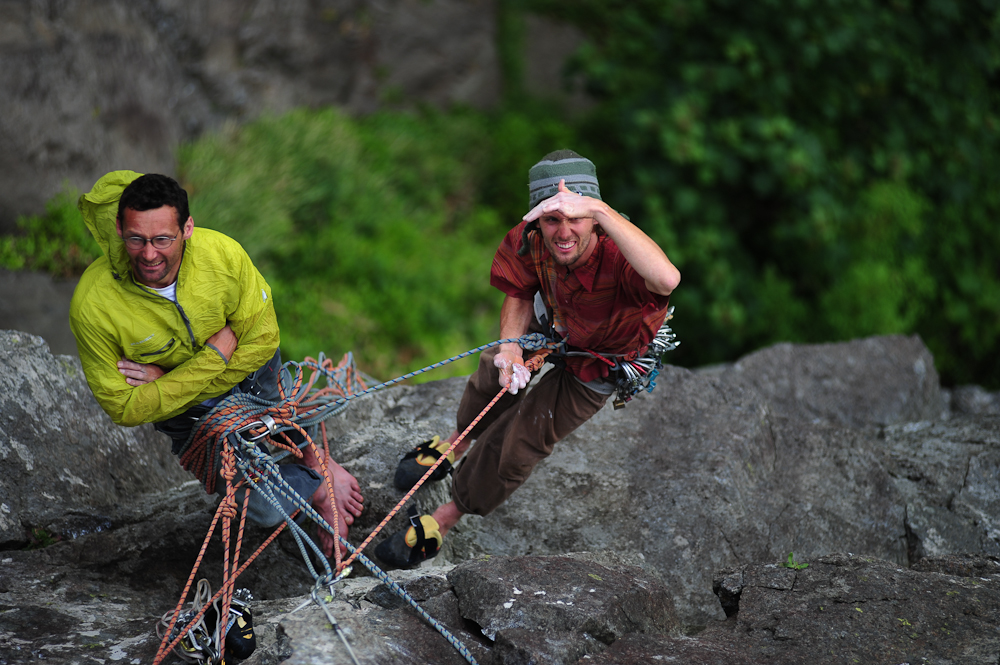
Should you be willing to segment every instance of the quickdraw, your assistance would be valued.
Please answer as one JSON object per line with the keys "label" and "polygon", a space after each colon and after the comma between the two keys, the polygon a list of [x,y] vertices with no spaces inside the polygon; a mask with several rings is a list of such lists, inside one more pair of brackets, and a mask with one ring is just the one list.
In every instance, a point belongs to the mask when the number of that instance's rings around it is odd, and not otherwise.
{"label": "quickdraw", "polygon": [[621,409],[636,395],[644,390],[650,393],[656,386],[655,380],[663,366],[663,355],[677,348],[680,344],[668,323],[672,317],[674,308],[670,307],[663,323],[654,338],[648,346],[644,355],[634,360],[618,362],[619,377],[616,383],[616,399],[612,402],[615,410]]}

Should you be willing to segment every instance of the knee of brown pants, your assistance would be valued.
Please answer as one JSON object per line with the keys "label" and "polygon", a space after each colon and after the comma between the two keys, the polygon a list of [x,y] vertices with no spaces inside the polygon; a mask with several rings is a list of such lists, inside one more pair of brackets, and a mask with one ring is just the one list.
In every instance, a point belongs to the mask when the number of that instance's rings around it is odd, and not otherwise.
{"label": "knee of brown pants", "polygon": [[496,474],[507,483],[523,483],[530,475],[537,464],[552,453],[558,438],[552,430],[551,425],[527,429],[523,422],[519,422],[520,410],[506,430]]}

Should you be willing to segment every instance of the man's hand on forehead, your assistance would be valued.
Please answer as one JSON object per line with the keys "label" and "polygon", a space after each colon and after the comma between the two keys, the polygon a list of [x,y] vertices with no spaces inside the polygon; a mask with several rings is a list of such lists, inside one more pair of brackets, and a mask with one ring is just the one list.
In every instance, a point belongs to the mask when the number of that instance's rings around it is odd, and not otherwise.
{"label": "man's hand on forehead", "polygon": [[550,215],[569,219],[592,218],[598,211],[601,204],[599,200],[570,191],[565,185],[565,180],[560,180],[558,193],[552,197],[541,202],[537,205],[523,217],[524,221],[532,221]]}

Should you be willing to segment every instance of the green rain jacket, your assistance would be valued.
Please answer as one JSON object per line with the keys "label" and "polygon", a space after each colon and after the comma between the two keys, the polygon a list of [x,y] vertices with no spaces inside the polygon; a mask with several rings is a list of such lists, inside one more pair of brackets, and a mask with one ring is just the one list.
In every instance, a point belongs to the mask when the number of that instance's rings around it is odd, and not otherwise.
{"label": "green rain jacket", "polygon": [[[88,194],[81,196],[78,206],[88,227],[105,254],[88,267],[75,290],[70,309],[70,321],[87,381],[98,402],[117,425],[131,426],[166,420],[209,398],[222,395],[272,358],[279,344],[279,331],[269,286],[238,242],[220,233],[196,226],[193,236],[186,242],[177,280],[176,304],[134,280],[125,246],[116,229],[118,201],[126,186],[142,174],[117,170],[102,177]],[[122,356],[137,363],[157,365],[169,372],[153,382],[136,387],[130,386],[115,365]],[[228,323],[238,339],[238,346],[229,362],[205,342]]]}

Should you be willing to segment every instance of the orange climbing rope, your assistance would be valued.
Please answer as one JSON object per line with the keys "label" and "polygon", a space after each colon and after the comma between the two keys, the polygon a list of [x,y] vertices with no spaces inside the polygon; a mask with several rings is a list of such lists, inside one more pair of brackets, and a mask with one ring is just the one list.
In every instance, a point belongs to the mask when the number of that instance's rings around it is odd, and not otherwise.
{"label": "orange climbing rope", "polygon": [[[225,628],[236,580],[239,576],[280,533],[288,524],[283,522],[238,569],[237,565],[242,545],[247,510],[250,494],[249,488],[244,497],[235,547],[231,544],[231,520],[237,515],[235,492],[247,483],[243,480],[236,481],[236,456],[226,433],[241,425],[240,408],[228,407],[217,412],[216,417],[200,426],[190,446],[181,456],[182,465],[202,480],[209,492],[214,491],[214,466],[206,452],[212,441],[222,438],[222,476],[226,482],[226,494],[218,507],[156,655],[153,665],[158,665],[183,639],[185,630],[170,639],[212,536],[221,518],[223,546],[223,582],[219,589],[186,625],[198,622],[217,599],[222,598],[222,608],[218,619],[220,627],[220,663],[224,660]],[[506,387],[502,388],[440,458],[429,467],[422,478],[414,485],[346,560],[341,561],[339,521],[333,485],[327,464],[330,457],[325,425],[322,421],[323,456],[307,432],[293,420],[323,408],[325,404],[316,399],[322,396],[348,396],[336,386],[329,385],[310,395],[310,400],[301,404],[285,399],[284,389],[280,382],[281,404],[265,410],[277,425],[289,427],[299,432],[320,461],[333,515],[335,570],[339,574],[356,559],[392,518],[507,391]],[[270,435],[266,425],[248,430],[255,438],[263,438],[274,446],[300,458],[304,453],[281,432],[287,444],[280,442]],[[541,349],[524,363],[531,372],[539,369],[553,349]],[[345,369],[351,371],[347,354],[336,369],[328,359],[321,366],[323,370]],[[320,372],[314,371],[307,382],[306,395],[315,383]],[[298,375],[293,393],[298,395],[302,378]],[[365,389],[360,377],[352,377],[356,382]],[[304,361],[319,365],[315,360],[308,358]]]}
{"label": "orange climbing rope", "polygon": [[[231,543],[231,521],[237,514],[235,492],[246,484],[243,480],[236,481],[236,464],[235,451],[224,433],[242,424],[238,407],[223,408],[218,417],[201,425],[189,447],[181,457],[181,464],[203,481],[208,492],[214,492],[215,476],[213,465],[206,462],[206,449],[217,437],[222,439],[222,476],[226,482],[226,493],[219,505],[157,652],[154,665],[158,664],[185,637],[182,630],[172,641],[170,638],[208,546],[221,518],[223,547],[223,582],[220,588],[188,624],[199,621],[215,600],[221,597],[222,607],[218,620],[222,626],[220,644],[220,662],[224,659],[225,641],[225,628],[236,580],[246,568],[277,536],[288,524],[283,522],[245,563],[237,569],[244,535],[245,523],[250,494],[249,487],[244,497],[235,547]],[[300,433],[320,463],[333,517],[335,563],[339,571],[341,561],[339,521],[333,485],[327,462],[330,458],[329,444],[323,422],[323,450],[321,455],[315,443],[305,430],[291,419],[326,406],[318,398],[328,396],[347,396],[335,385],[329,385],[309,395],[309,401],[299,405],[293,400],[285,401],[284,388],[279,381],[280,405],[265,409],[276,424],[290,427]],[[304,360],[328,371],[343,370],[348,374],[347,385],[355,383],[364,388],[364,383],[349,364],[347,354],[336,368],[328,358],[322,364],[310,357]],[[267,434],[263,437],[273,446],[300,458],[303,452],[282,432],[284,443]],[[306,395],[319,377],[321,371],[314,371],[308,379]],[[262,427],[249,430],[254,436],[263,436],[268,429]],[[293,393],[298,395],[302,377],[298,375]]]}
{"label": "orange climbing rope", "polygon": [[[508,390],[504,386],[498,393],[474,419],[439,458],[432,464],[417,483],[408,491],[375,528],[372,532],[338,568],[338,572],[356,559],[367,546],[402,508],[430,476]],[[525,367],[532,372],[540,368],[545,358],[552,351],[547,349],[529,358],[525,363]]]}

